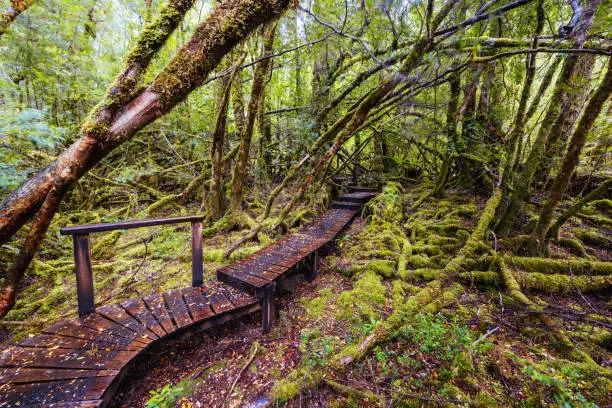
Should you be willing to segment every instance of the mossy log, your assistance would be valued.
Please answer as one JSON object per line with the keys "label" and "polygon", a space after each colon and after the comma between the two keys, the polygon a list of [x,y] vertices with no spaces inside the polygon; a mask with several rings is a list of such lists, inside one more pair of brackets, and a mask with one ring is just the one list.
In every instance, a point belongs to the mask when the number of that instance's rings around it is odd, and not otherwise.
{"label": "mossy log", "polygon": [[605,262],[582,260],[567,260],[530,257],[505,257],[505,261],[509,266],[513,266],[525,272],[537,272],[547,274],[562,274],[585,275],[612,275],[612,262]]}
{"label": "mossy log", "polygon": [[[515,273],[515,278],[522,288],[531,291],[535,291],[545,293],[569,293],[578,290],[583,293],[598,292],[606,293],[612,289],[612,276],[575,276],[535,273]],[[461,278],[468,281],[472,281],[489,286],[497,286],[504,283],[499,280],[499,275],[495,272],[472,271],[459,274]],[[515,292],[512,297],[517,297]]]}

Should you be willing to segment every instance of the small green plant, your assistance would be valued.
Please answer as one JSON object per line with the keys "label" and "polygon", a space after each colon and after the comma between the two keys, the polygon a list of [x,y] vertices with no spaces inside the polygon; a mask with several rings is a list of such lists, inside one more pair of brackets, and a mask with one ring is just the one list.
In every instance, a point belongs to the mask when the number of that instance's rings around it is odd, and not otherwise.
{"label": "small green plant", "polygon": [[574,384],[580,381],[580,376],[575,370],[567,370],[563,372],[558,372],[557,375],[551,375],[538,371],[533,366],[527,365],[522,368],[522,371],[534,381],[545,387],[549,392],[553,400],[559,407],[566,408],[580,407],[583,408],[597,408],[596,404],[589,402],[583,394],[570,388]]}
{"label": "small green plant", "polygon": [[327,358],[333,351],[335,338],[331,336],[321,336],[320,330],[314,329],[301,331],[301,343],[300,350],[307,356],[305,360],[307,366],[313,368],[319,366],[324,368],[327,364]]}
{"label": "small green plant", "polygon": [[179,397],[183,394],[185,390],[183,386],[179,385],[174,386],[167,384],[162,388],[158,390],[150,390],[151,397],[146,403],[146,408],[171,408],[178,397]]}
{"label": "small green plant", "polygon": [[380,346],[375,346],[374,351],[376,359],[379,363],[383,371],[384,372],[385,372],[389,371],[389,367],[388,363],[390,359],[390,356],[391,352],[383,350]]}
{"label": "small green plant", "polygon": [[412,324],[403,327],[401,334],[411,342],[417,345],[421,352],[429,354],[442,362],[446,363],[440,373],[442,378],[450,379],[460,374],[472,371],[472,355],[485,353],[492,348],[492,344],[486,340],[475,342],[479,333],[473,332],[454,317],[449,317],[439,314],[433,316],[425,314],[420,314],[415,316],[416,321]]}

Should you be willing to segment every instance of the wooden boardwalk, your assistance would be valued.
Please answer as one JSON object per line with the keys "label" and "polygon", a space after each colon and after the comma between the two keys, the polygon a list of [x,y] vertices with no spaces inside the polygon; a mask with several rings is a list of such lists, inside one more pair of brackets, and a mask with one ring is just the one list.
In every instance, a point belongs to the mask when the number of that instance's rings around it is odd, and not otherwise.
{"label": "wooden boardwalk", "polygon": [[40,334],[9,347],[0,354],[0,407],[100,407],[109,402],[114,391],[139,354],[155,343],[174,337],[189,328],[204,329],[262,310],[262,329],[266,332],[273,324],[274,296],[278,287],[286,279],[303,274],[306,280],[311,281],[317,276],[319,258],[330,250],[334,239],[358,214],[363,204],[375,194],[373,190],[354,187],[353,192],[339,197],[333,202],[330,210],[296,233],[288,235],[247,257],[217,270],[217,281],[160,294],[154,294],[125,301],[119,304],[96,307],[94,312],[73,319],[60,322],[44,330]]}

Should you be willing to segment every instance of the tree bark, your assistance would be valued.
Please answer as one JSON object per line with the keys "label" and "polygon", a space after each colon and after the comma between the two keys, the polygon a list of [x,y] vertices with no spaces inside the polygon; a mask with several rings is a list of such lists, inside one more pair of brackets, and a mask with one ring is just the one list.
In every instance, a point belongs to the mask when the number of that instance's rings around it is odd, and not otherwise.
{"label": "tree bark", "polygon": [[232,186],[229,212],[236,212],[240,211],[244,197],[244,187],[248,166],[251,141],[255,122],[260,103],[260,98],[263,96],[265,79],[269,69],[271,60],[270,58],[264,58],[273,54],[273,47],[277,24],[273,23],[265,27],[262,59],[256,66],[252,84],[250,98],[246,116],[246,120],[240,134],[240,149],[238,153],[238,158],[235,165],[232,180]]}
{"label": "tree bark", "polygon": [[548,232],[548,238],[558,239],[560,227],[564,225],[567,220],[573,216],[590,202],[605,196],[609,193],[608,190],[612,189],[612,178],[609,178],[600,185],[577,202],[561,215],[557,219]]}
{"label": "tree bark", "polygon": [[31,6],[35,3],[35,0],[11,0],[10,5],[7,11],[0,16],[0,38],[7,32],[10,26],[20,14],[27,10]]}
{"label": "tree bark", "polygon": [[147,25],[138,38],[135,45],[125,58],[125,68],[117,75],[103,99],[89,114],[89,118],[81,128],[79,139],[44,170],[29,180],[10,195],[0,207],[0,244],[7,242],[16,231],[32,217],[45,199],[48,192],[57,180],[63,180],[63,183],[70,184],[79,178],[109,152],[115,147],[110,143],[105,143],[104,137],[108,135],[114,118],[133,97],[136,88],[152,59],[178,25],[186,12],[193,4],[195,0],[169,0],[154,23]]}
{"label": "tree bark", "polygon": [[135,84],[155,53],[180,21],[186,10],[192,4],[191,0],[168,3],[182,8],[170,8],[159,16],[155,23],[145,29],[150,35],[140,37],[136,48],[128,55],[126,68],[117,78],[105,98],[82,127],[81,136],[50,165],[11,194],[0,208],[0,244],[7,242],[21,226],[33,217],[47,199],[49,192],[54,185],[59,191],[64,191],[115,148],[131,138],[135,133],[158,118],[166,114],[192,91],[202,85],[208,75],[234,46],[257,27],[279,17],[290,4],[291,0],[229,0],[222,3],[197,27],[193,36],[145,90],[133,96]]}
{"label": "tree bark", "polygon": [[[523,202],[528,194],[531,183],[545,151],[546,143],[553,125],[559,114],[561,106],[566,90],[566,84],[572,79],[579,56],[571,53],[564,62],[560,76],[557,80],[546,116],[540,126],[538,134],[534,142],[524,169],[509,200],[508,206],[496,228],[499,233],[504,236],[508,234],[513,222],[516,218]],[[582,48],[587,38],[588,30],[592,24],[595,13],[601,0],[591,0],[576,30],[573,48]]]}
{"label": "tree bark", "polygon": [[456,74],[449,79],[450,91],[446,120],[447,152],[439,173],[436,179],[435,186],[432,195],[435,197],[441,197],[444,192],[444,188],[456,154],[457,130],[457,123],[456,118],[461,87],[460,80],[460,75]]}
{"label": "tree bark", "polygon": [[230,96],[230,90],[234,81],[236,73],[246,54],[238,58],[238,62],[235,67],[232,73],[229,77],[225,76],[221,80],[219,87],[220,94],[216,104],[218,111],[214,131],[212,136],[211,155],[211,180],[208,201],[208,216],[211,221],[217,221],[221,216],[221,210],[222,188],[221,182],[223,175],[223,160],[224,154],[223,150],[227,132],[227,114]]}
{"label": "tree bark", "polygon": [[26,270],[39,249],[48,228],[67,190],[66,186],[54,186],[48,194],[39,211],[26,238],[25,243],[20,250],[8,270],[7,278],[3,284],[0,293],[0,318],[5,316],[7,312],[13,308],[20,285]]}
{"label": "tree bark", "polygon": [[559,203],[562,199],[569,184],[572,175],[578,163],[580,155],[585,144],[588,135],[596,119],[599,115],[604,104],[612,91],[612,59],[609,59],[607,73],[595,93],[589,101],[579,122],[571,138],[567,152],[564,158],[558,173],[553,183],[549,192],[548,198],[541,211],[539,219],[533,234],[533,238],[537,241],[541,249],[546,247],[548,231],[553,217],[554,211]]}

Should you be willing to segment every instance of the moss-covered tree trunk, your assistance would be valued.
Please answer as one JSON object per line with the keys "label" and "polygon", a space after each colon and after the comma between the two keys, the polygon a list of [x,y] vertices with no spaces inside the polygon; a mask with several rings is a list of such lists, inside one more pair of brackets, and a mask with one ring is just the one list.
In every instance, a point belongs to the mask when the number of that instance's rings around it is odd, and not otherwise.
{"label": "moss-covered tree trunk", "polygon": [[441,169],[436,179],[435,186],[432,194],[436,197],[440,197],[443,195],[445,186],[447,180],[456,155],[457,131],[457,122],[456,118],[459,100],[459,95],[461,90],[460,75],[452,75],[449,81],[450,91],[446,119],[447,152],[444,159]]}
{"label": "moss-covered tree trunk", "polygon": [[[514,187],[514,191],[509,200],[507,208],[496,228],[501,235],[507,235],[521,208],[523,202],[528,196],[531,183],[545,152],[546,144],[553,125],[557,120],[566,91],[566,84],[572,80],[579,57],[577,54],[571,54],[565,60],[560,74],[555,86],[547,112],[540,126],[537,136],[534,141],[523,171]],[[588,30],[592,24],[595,13],[601,0],[591,0],[588,5],[580,22],[576,28],[573,48],[582,48],[587,38]]]}
{"label": "moss-covered tree trunk", "polygon": [[610,194],[610,190],[612,189],[612,178],[609,178],[604,182],[573,205],[556,219],[555,223],[548,229],[548,237],[554,239],[558,239],[559,229],[573,216],[581,210],[584,206],[593,201]]}
{"label": "moss-covered tree trunk", "polygon": [[222,182],[223,172],[223,168],[224,146],[226,141],[227,127],[227,115],[230,95],[230,91],[236,71],[236,68],[230,76],[223,77],[219,83],[218,88],[218,95],[216,99],[216,105],[218,109],[215,125],[212,137],[211,153],[211,179],[208,200],[208,216],[211,221],[217,221],[221,216]]}
{"label": "moss-covered tree trunk", "polygon": [[[167,4],[158,18],[144,29],[135,47],[126,58],[126,68],[118,76],[103,100],[94,110],[81,130],[80,137],[51,164],[12,193],[0,207],[0,244],[7,242],[41,208],[53,186],[63,192],[115,148],[131,138],[135,133],[158,118],[166,114],[192,91],[203,84],[207,76],[233,47],[258,26],[279,17],[290,4],[290,0],[230,0],[221,4],[197,27],[191,40],[183,46],[169,64],[163,69],[146,89],[139,91],[137,85],[143,72],[157,51],[182,19],[185,12],[193,4],[192,0],[173,0]],[[8,311],[9,301],[0,306],[0,318]],[[19,274],[25,273],[25,267]]]}
{"label": "moss-covered tree trunk", "polygon": [[[387,78],[379,85],[365,96],[356,108],[345,115],[348,119],[346,125],[338,134],[330,147],[313,165],[311,172],[301,182],[295,195],[283,210],[281,218],[285,216],[294,206],[314,180],[318,180],[323,176],[323,172],[327,165],[342,147],[346,140],[354,135],[361,127],[368,117],[369,113],[400,83],[405,80],[412,81],[407,76],[420,65],[424,54],[431,50],[434,45],[433,38],[425,32],[413,45],[408,55],[397,73]],[[446,17],[456,2],[451,0],[446,2],[431,21],[431,32],[435,31]],[[342,117],[337,123],[343,121]]]}
{"label": "moss-covered tree trunk", "polygon": [[[526,55],[525,68],[525,77],[518,106],[516,112],[512,129],[506,143],[505,150],[505,160],[501,183],[501,187],[503,194],[502,201],[498,209],[500,214],[505,211],[508,194],[508,183],[512,180],[514,175],[513,170],[516,156],[520,154],[517,150],[517,146],[521,146],[525,123],[527,119],[526,112],[536,71],[536,55]],[[532,48],[537,48],[544,25],[545,14],[542,0],[538,2],[537,13],[537,25],[532,44]]]}
{"label": "moss-covered tree trunk", "polygon": [[588,103],[580,120],[570,140],[568,148],[558,173],[550,189],[547,200],[541,211],[539,219],[532,236],[536,240],[541,251],[547,247],[547,236],[554,213],[557,206],[562,199],[569,184],[572,175],[578,163],[580,155],[585,144],[588,135],[596,119],[600,113],[604,104],[612,91],[612,59],[609,59],[607,72],[602,82]]}
{"label": "moss-covered tree trunk", "polygon": [[260,105],[260,99],[264,92],[264,86],[265,80],[270,64],[270,58],[266,58],[273,54],[273,47],[277,24],[273,23],[265,27],[262,59],[256,66],[252,84],[250,98],[244,125],[241,130],[240,137],[240,147],[233,173],[231,195],[229,211],[234,212],[240,211],[244,197],[244,188],[248,167],[251,142],[256,118]]}
{"label": "moss-covered tree trunk", "polygon": [[112,129],[112,124],[122,116],[128,121],[129,113],[133,114],[135,109],[128,110],[128,102],[136,96],[137,86],[152,59],[182,19],[185,13],[193,4],[194,0],[170,0],[163,8],[155,22],[146,26],[138,38],[135,45],[125,58],[125,66],[109,87],[104,98],[89,114],[89,118],[81,128],[80,138],[44,170],[33,177],[10,195],[0,207],[0,244],[7,242],[14,233],[28,220],[32,218],[44,200],[51,187],[59,180],[63,184],[70,184],[79,178],[117,145],[128,139],[133,133],[117,133],[118,128]]}

